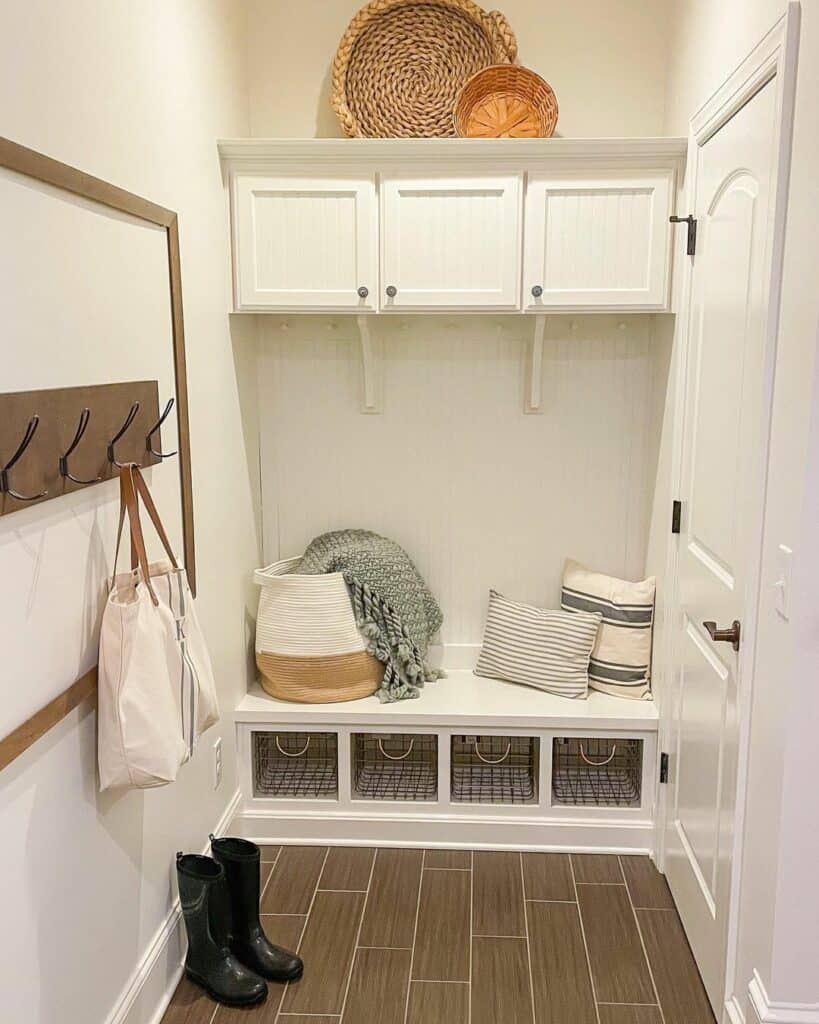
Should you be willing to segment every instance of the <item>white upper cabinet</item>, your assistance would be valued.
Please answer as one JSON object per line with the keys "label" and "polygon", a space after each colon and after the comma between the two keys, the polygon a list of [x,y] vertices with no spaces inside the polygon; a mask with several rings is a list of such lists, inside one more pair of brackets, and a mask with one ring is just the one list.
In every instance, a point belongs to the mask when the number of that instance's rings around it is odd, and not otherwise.
{"label": "white upper cabinet", "polygon": [[380,305],[383,310],[438,310],[519,309],[521,249],[521,174],[501,176],[405,178],[385,176],[381,181],[381,246],[382,264]]}
{"label": "white upper cabinet", "polygon": [[655,172],[609,172],[601,175],[541,173],[529,174],[525,211],[526,237],[524,263],[523,301],[525,310],[582,310],[609,309],[662,310],[668,307],[670,276],[670,230],[668,220],[671,210],[673,174],[671,170]]}
{"label": "white upper cabinet", "polygon": [[234,185],[234,272],[236,307],[240,310],[372,310],[376,306],[378,285],[377,262],[377,207],[374,177],[337,178],[281,177],[237,175]]}
{"label": "white upper cabinet", "polygon": [[536,139],[391,139],[239,140],[218,145],[231,186],[235,310],[251,312],[367,312],[429,311],[560,313],[669,310],[672,228],[668,221],[685,157],[685,139],[601,139]]}

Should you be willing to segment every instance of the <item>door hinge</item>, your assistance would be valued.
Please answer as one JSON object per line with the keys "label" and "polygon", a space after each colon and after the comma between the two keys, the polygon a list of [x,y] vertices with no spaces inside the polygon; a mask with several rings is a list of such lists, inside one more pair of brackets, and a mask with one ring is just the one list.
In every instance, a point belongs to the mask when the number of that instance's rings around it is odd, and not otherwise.
{"label": "door hinge", "polygon": [[672,503],[672,509],[671,530],[672,534],[679,534],[681,531],[681,517],[682,503],[678,500],[674,500]]}
{"label": "door hinge", "polygon": [[685,216],[687,217],[671,216],[668,218],[671,223],[687,223],[687,255],[691,256],[695,255],[696,250],[697,230],[697,219],[690,215]]}
{"label": "door hinge", "polygon": [[662,752],[660,756],[660,773],[659,780],[661,784],[667,784],[669,771],[669,757],[668,753]]}

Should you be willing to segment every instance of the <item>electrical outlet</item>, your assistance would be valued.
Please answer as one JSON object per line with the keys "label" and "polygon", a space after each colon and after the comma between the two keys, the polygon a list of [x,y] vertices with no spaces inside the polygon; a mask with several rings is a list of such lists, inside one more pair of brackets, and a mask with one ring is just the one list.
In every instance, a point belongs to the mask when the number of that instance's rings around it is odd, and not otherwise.
{"label": "electrical outlet", "polygon": [[222,738],[218,737],[213,744],[213,788],[218,789],[221,784],[223,763],[222,760]]}

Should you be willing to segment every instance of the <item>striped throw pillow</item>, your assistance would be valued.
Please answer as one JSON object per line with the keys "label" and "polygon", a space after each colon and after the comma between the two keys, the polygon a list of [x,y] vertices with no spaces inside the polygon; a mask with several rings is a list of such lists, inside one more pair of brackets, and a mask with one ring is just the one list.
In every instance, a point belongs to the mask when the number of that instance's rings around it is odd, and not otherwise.
{"label": "striped throw pillow", "polygon": [[482,648],[474,674],[528,685],[570,698],[585,698],[588,693],[588,673],[589,659],[601,620],[600,613],[575,614],[557,610],[547,610],[512,601],[492,590],[489,597],[489,607]]}
{"label": "striped throw pillow", "polygon": [[601,614],[602,622],[592,654],[589,669],[589,684],[594,689],[618,696],[636,699],[651,699],[650,670],[655,589],[654,576],[639,582],[630,582],[588,570],[574,561],[567,560],[564,571],[561,606],[564,610],[580,613],[596,612]]}

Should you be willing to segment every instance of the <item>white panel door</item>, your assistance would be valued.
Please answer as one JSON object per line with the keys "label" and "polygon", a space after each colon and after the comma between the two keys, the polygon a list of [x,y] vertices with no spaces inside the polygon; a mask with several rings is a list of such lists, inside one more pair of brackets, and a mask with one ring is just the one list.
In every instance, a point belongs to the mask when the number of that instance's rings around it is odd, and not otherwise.
{"label": "white panel door", "polygon": [[381,306],[383,310],[415,309],[519,309],[521,246],[521,175],[495,177],[414,179],[384,178],[382,182],[382,249]]}
{"label": "white panel door", "polygon": [[312,179],[238,175],[234,191],[235,213],[234,268],[237,309],[296,310],[300,309],[371,310],[377,305],[377,205],[373,178],[343,179]]}
{"label": "white panel door", "polygon": [[665,869],[717,1019],[722,1019],[736,800],[741,628],[750,599],[749,582],[759,535],[763,435],[763,364],[770,278],[771,183],[776,137],[776,86],[770,81],[704,143],[696,147],[695,215],[698,219],[697,253],[693,261],[681,467],[683,512],[675,609],[671,782],[666,820]]}
{"label": "white panel door", "polygon": [[671,171],[638,174],[613,172],[594,178],[577,175],[560,178],[532,174],[527,184],[523,297],[525,309],[667,309],[669,295]]}

